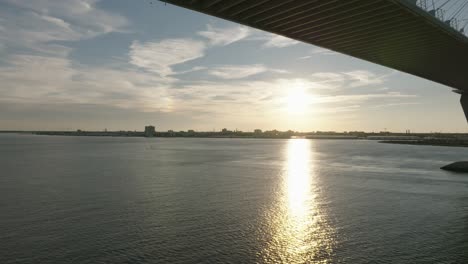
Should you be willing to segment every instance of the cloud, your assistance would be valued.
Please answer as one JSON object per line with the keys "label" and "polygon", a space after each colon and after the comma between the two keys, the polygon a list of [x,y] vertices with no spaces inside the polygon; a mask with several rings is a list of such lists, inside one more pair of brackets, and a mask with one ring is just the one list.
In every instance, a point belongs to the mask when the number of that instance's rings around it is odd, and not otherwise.
{"label": "cloud", "polygon": [[[201,111],[208,111],[214,115],[219,114],[232,115],[231,108],[239,106],[235,115],[247,115],[254,111],[257,113],[268,113],[269,116],[276,114],[280,114],[284,112],[285,103],[284,98],[287,98],[290,91],[294,91],[298,88],[307,92],[310,99],[308,103],[311,107],[313,113],[321,113],[350,112],[359,110],[363,105],[372,104],[411,103],[403,100],[415,99],[416,95],[398,93],[398,92],[371,93],[351,94],[333,94],[333,92],[324,88],[322,84],[303,78],[280,78],[276,79],[256,80],[255,81],[238,79],[233,82],[205,81],[199,82],[191,82],[170,91],[174,104],[186,111],[192,110]],[[225,107],[227,103],[231,107]]]}
{"label": "cloud", "polygon": [[317,113],[324,114],[328,113],[331,114],[349,112],[353,112],[359,110],[361,107],[361,105],[355,104],[351,104],[353,105],[341,106],[337,106],[335,105],[327,107],[317,109]]}
{"label": "cloud", "polygon": [[312,55],[307,55],[297,58],[301,60],[314,58],[317,55],[321,55],[325,56],[336,55],[340,53],[334,52],[334,51],[319,47],[314,47],[310,53]]}
{"label": "cloud", "polygon": [[306,91],[310,93],[324,93],[328,91],[332,88],[329,84],[323,83],[313,78],[279,78],[275,80],[275,87],[279,87],[277,89],[283,91],[285,96],[290,89],[294,89],[298,88]]}
{"label": "cloud", "polygon": [[376,105],[370,107],[375,108],[382,108],[398,106],[413,105],[419,105],[422,103],[420,102],[404,102],[402,103],[391,103]]}
{"label": "cloud", "polygon": [[206,30],[198,32],[197,34],[207,39],[211,45],[221,46],[225,46],[241,40],[250,35],[250,31],[247,27],[243,26],[238,26],[227,28],[217,28],[209,24],[208,24]]}
{"label": "cloud", "polygon": [[201,66],[195,66],[188,70],[174,72],[173,75],[185,74],[189,73],[194,72],[205,70],[207,69],[207,67]]}
{"label": "cloud", "polygon": [[[208,23],[207,30],[198,32],[197,34],[207,39],[207,44],[206,42],[188,38],[176,39],[167,39],[157,42],[148,42],[142,43],[135,41],[131,44],[129,55],[131,64],[163,76],[189,73],[206,69],[206,67],[197,66],[189,70],[174,72],[172,66],[203,57],[208,44],[214,46],[225,46],[245,38],[250,34],[250,30],[244,26],[238,26],[227,28],[216,28]],[[251,66],[228,66],[222,67],[209,71],[209,74],[225,79],[236,79],[246,77],[266,71],[261,65],[255,65]]]}
{"label": "cloud", "polygon": [[387,93],[362,94],[348,95],[325,96],[320,96],[316,98],[316,103],[343,103],[341,102],[350,103],[356,103],[365,101],[373,99],[391,99],[400,98],[398,99],[405,98],[414,98],[418,96],[409,94],[404,94],[397,92],[389,92]]}
{"label": "cloud", "polygon": [[[116,113],[154,113],[156,117],[163,113],[169,117],[185,116],[190,120],[194,118],[219,124],[224,124],[228,117],[243,123],[249,122],[256,126],[260,121],[277,122],[277,117],[287,120],[288,116],[280,117],[284,112],[284,100],[290,91],[298,87],[310,94],[310,113],[331,114],[338,112],[348,113],[360,109],[364,102],[371,101],[377,104],[411,103],[407,100],[416,96],[393,92],[350,94],[334,94],[336,90],[329,90],[327,80],[336,77],[329,73],[320,73],[303,78],[266,78],[262,80],[234,79],[229,81],[200,79],[187,82],[174,82],[169,79],[149,71],[141,71],[132,66],[115,68],[108,66],[87,66],[74,63],[67,58],[33,55],[9,55],[7,66],[0,66],[0,78],[2,82],[0,89],[0,105],[17,106],[13,112],[10,107],[9,113],[34,112],[41,108],[37,105],[46,106],[56,112],[48,112],[48,116],[60,115],[60,108],[68,106],[72,109],[83,109],[83,106],[92,106],[96,109],[115,109]],[[255,74],[271,70],[262,65],[241,67],[243,75]],[[231,66],[227,65],[222,68],[228,77],[233,77]],[[80,113],[76,113],[76,118],[87,119]],[[180,127],[189,126],[195,125],[188,121]],[[252,111],[257,114],[252,118]],[[236,109],[235,114],[231,109]]]}
{"label": "cloud", "polygon": [[263,47],[270,48],[282,48],[291,46],[299,44],[300,42],[289,38],[278,35],[270,34],[267,40],[263,45]]}
{"label": "cloud", "polygon": [[[97,0],[69,0],[65,1],[59,0],[37,0],[33,1],[25,0],[5,0],[9,3],[24,10],[43,16],[44,19],[61,26],[66,25],[73,25],[76,31],[84,35],[90,35],[106,33],[114,31],[118,31],[123,27],[129,23],[126,18],[120,15],[103,10],[97,7]],[[65,22],[66,20],[70,22]]]}
{"label": "cloud", "polygon": [[221,66],[207,72],[211,75],[223,79],[240,79],[266,72],[271,71],[269,72],[285,73],[285,71],[281,70],[270,69],[263,65],[259,64],[253,65],[231,65]]}
{"label": "cloud", "polygon": [[382,75],[378,75],[372,72],[364,70],[355,70],[357,71],[343,72],[318,72],[310,74],[310,79],[316,83],[322,85],[323,89],[337,90],[349,88],[366,87],[371,87],[382,91],[387,89],[384,87],[376,87],[385,83],[388,77],[394,74],[393,72],[386,74]]}
{"label": "cloud", "polygon": [[346,80],[345,76],[341,73],[329,72],[317,72],[310,75],[311,80],[315,83],[320,84],[323,89],[338,89],[342,88]]}
{"label": "cloud", "polygon": [[61,45],[50,43],[54,41],[74,41],[92,38],[99,35],[117,31],[122,31],[128,24],[127,19],[120,15],[99,9],[96,5],[97,1],[89,0],[78,0],[58,1],[38,0],[34,1],[22,0],[6,0],[8,3],[16,8],[15,12],[9,12],[5,10],[0,10],[0,15],[3,19],[0,37],[0,43],[6,46],[27,48],[38,52],[47,53],[51,55],[62,56],[66,55],[66,48],[62,46],[58,52],[54,50]]}
{"label": "cloud", "polygon": [[[107,109],[101,121],[115,113],[116,119],[121,120],[125,113],[133,113],[135,117],[145,116],[140,123],[151,117],[165,116],[169,122],[185,116],[182,127],[212,123],[250,122],[255,126],[267,119],[275,126],[281,121],[287,121],[290,116],[280,117],[284,112],[284,99],[298,86],[310,94],[310,113],[321,113],[352,112],[364,107],[386,107],[415,103],[410,100],[416,96],[382,90],[388,76],[362,70],[346,72],[319,72],[304,74],[302,78],[295,78],[293,74],[281,75],[288,72],[258,62],[244,61],[245,65],[193,65],[195,60],[204,56],[210,47],[228,45],[240,40],[254,40],[266,48],[281,48],[294,46],[300,42],[283,37],[258,33],[243,26],[215,27],[208,24],[206,29],[184,38],[172,38],[148,41],[136,40],[130,44],[118,64],[100,65],[84,65],[72,59],[81,56],[81,49],[69,56],[74,47],[82,48],[80,40],[87,40],[111,32],[125,32],[129,22],[126,18],[114,12],[103,10],[98,0],[73,0],[61,1],[33,0],[5,0],[9,9],[0,10],[0,51],[3,55],[0,67],[0,108],[5,109],[0,123],[15,119],[15,113],[29,113],[28,120],[37,121],[36,116],[47,116],[52,125],[56,114],[60,116],[62,107],[72,117],[63,121],[73,123],[78,118],[86,125],[90,116],[95,116],[97,109]],[[335,53],[317,48],[303,58],[317,54],[326,55]],[[101,38],[98,45],[109,43],[109,39]],[[202,115],[206,118],[201,122],[192,122]],[[349,87],[366,87],[372,89],[345,89]],[[16,124],[27,123],[20,118],[16,118]],[[92,40],[86,44],[95,44]],[[181,76],[193,72],[190,76]]]}
{"label": "cloud", "polygon": [[130,63],[136,66],[158,74],[161,76],[167,76],[172,74],[176,74],[172,70],[171,66],[179,64],[202,57],[204,55],[205,45],[203,42],[190,39],[167,39],[159,42],[149,42],[141,43],[138,41],[134,41],[130,47],[129,58],[130,56]]}
{"label": "cloud", "polygon": [[2,82],[0,89],[0,97],[2,102],[13,102],[21,104],[41,103],[46,104],[90,104],[103,105],[142,111],[171,111],[170,96],[166,93],[170,83],[165,79],[158,77],[153,74],[147,74],[129,69],[113,69],[109,67],[85,67],[73,64],[68,58],[49,57],[34,55],[14,55],[9,57],[10,64],[0,67],[0,78]]}
{"label": "cloud", "polygon": [[338,53],[331,50],[319,47],[315,47],[311,52],[312,54],[325,55],[337,55]]}
{"label": "cloud", "polygon": [[32,98],[39,98],[48,94],[56,92],[60,90],[64,87],[66,82],[74,74],[70,70],[70,64],[68,60],[60,58],[26,55],[17,55],[9,57],[10,64],[6,67],[0,68],[0,78],[2,81],[0,88],[0,98],[7,99],[26,100]]}
{"label": "cloud", "polygon": [[386,76],[378,76],[375,74],[369,71],[361,70],[355,70],[357,71],[353,71],[344,73],[348,78],[349,76],[349,87],[353,88],[363,86],[376,85],[384,83],[385,79]]}
{"label": "cloud", "polygon": [[277,109],[290,90],[299,87],[312,94],[314,99],[312,103],[326,105],[323,107],[339,107],[353,109],[350,105],[359,105],[363,102],[372,100],[381,104],[412,103],[407,101],[399,102],[393,100],[411,99],[416,96],[401,93],[375,90],[374,93],[345,94],[350,82],[355,86],[382,83],[387,75],[377,75],[371,72],[357,71],[339,73],[327,72],[319,72],[308,75],[307,78],[265,78],[258,80],[250,80],[245,78],[267,72],[284,73],[284,71],[270,68],[262,64],[246,65],[224,65],[209,69],[198,66],[181,73],[196,71],[203,71],[222,80],[204,79],[202,74],[197,80],[175,82],[169,75],[178,73],[173,71],[172,66],[203,56],[205,45],[201,42],[190,39],[170,39],[157,42],[134,42],[130,48],[130,62],[134,65],[146,70],[140,70],[131,65],[115,68],[108,65],[102,66],[86,66],[74,63],[69,58],[40,55],[11,55],[7,57],[8,64],[0,67],[0,78],[2,82],[0,89],[0,97],[2,101],[22,103],[70,104],[89,104],[102,105],[148,112],[155,111],[165,112],[198,111],[211,112],[215,114],[227,111],[221,104],[228,102],[231,106],[244,105],[246,113],[250,111],[262,111],[267,112],[273,109]]}

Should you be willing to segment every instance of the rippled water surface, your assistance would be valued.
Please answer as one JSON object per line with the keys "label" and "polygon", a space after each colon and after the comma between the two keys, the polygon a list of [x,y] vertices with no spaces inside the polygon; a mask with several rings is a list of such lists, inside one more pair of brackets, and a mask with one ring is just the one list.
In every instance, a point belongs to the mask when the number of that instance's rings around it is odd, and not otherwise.
{"label": "rippled water surface", "polygon": [[185,139],[35,136],[0,134],[0,263],[468,263],[468,175],[445,172],[437,168],[450,162],[467,159],[465,148],[396,145],[365,141],[291,139],[287,140],[252,139]]}

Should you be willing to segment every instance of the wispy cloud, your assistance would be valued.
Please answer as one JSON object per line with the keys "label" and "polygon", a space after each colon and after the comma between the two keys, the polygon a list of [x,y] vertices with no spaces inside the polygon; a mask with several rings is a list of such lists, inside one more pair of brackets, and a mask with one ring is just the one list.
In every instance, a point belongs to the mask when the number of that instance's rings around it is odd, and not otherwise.
{"label": "wispy cloud", "polygon": [[[350,94],[342,94],[342,90],[329,90],[330,83],[323,81],[335,77],[331,74],[321,73],[309,78],[265,78],[253,81],[242,77],[269,71],[268,67],[261,65],[248,66],[237,68],[227,65],[217,71],[222,80],[203,79],[201,74],[199,82],[194,80],[186,83],[168,81],[166,77],[150,72],[138,70],[133,67],[115,69],[109,66],[93,67],[76,64],[67,58],[25,55],[14,55],[9,57],[10,64],[0,67],[0,78],[2,82],[0,89],[0,102],[6,104],[16,103],[18,107],[36,104],[59,105],[96,105],[131,111],[169,113],[176,115],[197,112],[209,117],[224,116],[232,116],[232,107],[236,107],[236,117],[245,120],[253,120],[250,113],[254,112],[270,117],[283,111],[285,98],[290,90],[300,87],[310,94],[310,105],[321,105],[312,109],[317,113],[349,112],[356,111],[364,104],[370,102],[377,104],[411,103],[412,95],[393,92]],[[238,77],[227,82],[223,77],[231,78]],[[232,73],[233,70],[241,73]]]}
{"label": "wispy cloud", "polygon": [[[216,81],[202,82],[198,83],[194,82],[189,83],[178,89],[171,89],[170,91],[175,105],[182,107],[186,110],[191,109],[199,111],[208,109],[213,113],[223,113],[230,110],[223,107],[228,103],[233,106],[236,105],[242,105],[242,111],[248,112],[254,111],[263,112],[280,111],[284,110],[285,105],[284,100],[288,95],[291,90],[293,91],[298,88],[307,92],[309,98],[308,103],[315,113],[351,112],[359,110],[364,105],[402,103],[413,103],[410,101],[401,102],[401,101],[415,99],[415,95],[396,92],[347,94],[334,94],[334,92],[324,89],[323,85],[307,79],[301,78],[280,78],[278,79],[271,79],[254,81],[248,80],[240,80],[233,82],[220,82]],[[206,95],[209,95],[212,100],[206,101]],[[311,105],[321,105],[315,107]]]}
{"label": "wispy cloud", "polygon": [[207,67],[201,66],[195,66],[188,70],[174,72],[173,75],[178,75],[185,74],[193,72],[202,71],[207,69]]}
{"label": "wispy cloud", "polygon": [[[177,72],[173,71],[172,66],[203,57],[205,52],[209,45],[219,45],[224,46],[246,38],[250,33],[249,28],[242,26],[237,26],[226,28],[220,28],[207,24],[207,30],[196,33],[205,38],[205,41],[197,40],[189,38],[173,39],[166,39],[155,42],[147,42],[141,43],[135,40],[130,47],[129,55],[131,64],[163,76],[189,73],[207,69],[203,66],[196,66],[191,69]],[[266,71],[262,65],[253,65],[251,66],[224,66],[208,71],[211,75],[226,79],[237,79],[246,77]]]}
{"label": "wispy cloud", "polygon": [[209,74],[217,77],[223,79],[240,79],[266,72],[287,73],[283,70],[272,69],[260,64],[256,64],[254,65],[227,65],[218,67],[208,71]]}
{"label": "wispy cloud", "polygon": [[270,48],[282,48],[291,46],[299,44],[301,42],[288,38],[284,37],[279,35],[269,34],[267,40],[263,45],[263,47]]}
{"label": "wispy cloud", "polygon": [[401,103],[392,103],[382,104],[371,106],[371,108],[383,108],[399,106],[414,105],[419,105],[422,103],[420,102],[403,102]]}
{"label": "wispy cloud", "polygon": [[310,75],[310,79],[315,83],[321,85],[322,88],[330,90],[341,89],[346,80],[345,76],[341,73],[329,72],[317,72]]}
{"label": "wispy cloud", "polygon": [[121,108],[130,108],[142,111],[167,111],[170,107],[169,102],[171,97],[167,96],[168,81],[154,75],[128,69],[113,69],[109,67],[82,67],[78,65],[73,65],[69,59],[65,58],[39,56],[34,55],[15,55],[10,57],[10,65],[0,67],[0,78],[2,82],[0,89],[0,100],[21,103],[39,103],[54,104],[61,103],[106,105]]}
{"label": "wispy cloud", "polygon": [[7,46],[28,48],[39,52],[43,52],[52,55],[62,56],[67,54],[66,47],[62,47],[58,52],[54,51],[61,45],[49,43],[55,41],[73,41],[91,38],[103,34],[115,31],[123,31],[128,24],[127,19],[121,15],[102,10],[96,6],[96,0],[72,0],[66,1],[40,0],[36,1],[18,0],[5,0],[11,5],[17,7],[17,12],[13,13],[4,10],[0,10],[0,16],[3,18],[2,23],[2,34],[0,34],[0,42]]}
{"label": "wispy cloud", "polygon": [[319,47],[315,47],[311,52],[312,54],[321,55],[337,55],[338,53],[331,50]]}
{"label": "wispy cloud", "polygon": [[202,57],[204,55],[205,45],[203,42],[191,39],[166,39],[158,42],[149,42],[141,43],[138,41],[134,41],[130,47],[129,58],[130,56],[130,63],[139,67],[158,74],[161,76],[166,76],[174,74],[171,66],[179,64]]}
{"label": "wispy cloud", "polygon": [[228,45],[241,40],[250,35],[250,31],[247,27],[243,26],[235,26],[227,28],[218,28],[208,24],[206,30],[198,32],[198,36],[199,35],[207,39],[211,45],[218,45],[223,46]]}
{"label": "wispy cloud", "polygon": [[393,72],[388,74],[380,75],[376,74],[373,72],[365,70],[355,70],[357,71],[341,72],[318,72],[310,74],[310,79],[316,83],[320,84],[325,88],[332,90],[351,88],[364,87],[371,87],[374,89],[382,91],[389,89],[385,87],[379,87],[386,82],[389,76],[393,75]]}
{"label": "wispy cloud", "polygon": [[386,93],[363,94],[346,95],[326,96],[319,96],[316,100],[316,102],[321,103],[339,103],[343,102],[350,103],[356,103],[365,101],[373,99],[389,99],[400,98],[398,99],[405,98],[414,98],[418,96],[409,94],[404,94],[397,92],[390,92]]}
{"label": "wispy cloud", "polygon": [[297,58],[301,60],[308,59],[310,59],[315,57],[318,55],[328,56],[331,55],[337,55],[338,53],[331,50],[330,50],[323,48],[319,47],[315,47],[310,51],[310,55],[307,55]]}
{"label": "wispy cloud", "polygon": [[9,3],[25,10],[39,14],[55,21],[63,25],[68,23],[63,20],[69,20],[77,30],[81,28],[87,30],[82,32],[87,34],[98,33],[106,33],[119,30],[128,23],[127,19],[120,15],[106,11],[97,7],[98,0],[69,0],[65,1],[57,0],[39,0],[35,1],[23,0],[5,0]]}
{"label": "wispy cloud", "polygon": [[349,82],[348,86],[352,88],[363,86],[375,85],[379,85],[384,83],[386,76],[386,75],[379,76],[369,71],[361,70],[355,70],[357,71],[353,71],[344,73],[348,78],[349,76]]}

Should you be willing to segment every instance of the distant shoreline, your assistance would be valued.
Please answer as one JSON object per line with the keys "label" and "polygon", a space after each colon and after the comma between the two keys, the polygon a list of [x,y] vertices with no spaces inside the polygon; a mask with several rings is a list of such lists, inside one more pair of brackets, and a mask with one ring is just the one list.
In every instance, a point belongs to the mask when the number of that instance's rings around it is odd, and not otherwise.
{"label": "distant shoreline", "polygon": [[284,132],[275,130],[260,132],[225,131],[215,132],[197,132],[192,130],[186,131],[180,131],[156,132],[148,137],[143,131],[42,131],[11,131],[0,131],[0,134],[25,134],[36,135],[59,136],[104,137],[138,137],[161,138],[233,138],[256,139],[281,139],[300,138],[326,140],[367,140],[378,141],[379,143],[411,145],[432,146],[468,147],[468,134],[455,133],[439,134],[420,133],[416,134],[392,133],[388,132],[382,133],[350,132],[341,133],[337,132],[302,132],[286,131]]}
{"label": "distant shoreline", "polygon": [[451,140],[429,139],[423,139],[421,140],[389,140],[379,141],[380,143],[395,144],[413,145],[428,146],[438,146],[459,147],[468,147],[468,140]]}

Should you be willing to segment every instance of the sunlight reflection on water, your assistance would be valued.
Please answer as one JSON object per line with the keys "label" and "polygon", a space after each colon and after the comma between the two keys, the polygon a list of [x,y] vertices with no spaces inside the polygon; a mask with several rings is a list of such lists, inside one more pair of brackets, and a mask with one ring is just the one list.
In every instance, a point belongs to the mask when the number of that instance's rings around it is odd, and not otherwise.
{"label": "sunlight reflection on water", "polygon": [[327,222],[325,213],[321,210],[318,200],[319,196],[314,167],[313,150],[312,141],[305,139],[292,139],[288,141],[286,152],[286,159],[281,189],[278,193],[279,197],[279,203],[272,211],[268,213],[268,219],[271,231],[271,240],[266,247],[262,255],[265,262],[288,263],[329,263],[333,249],[334,242],[332,229]]}

